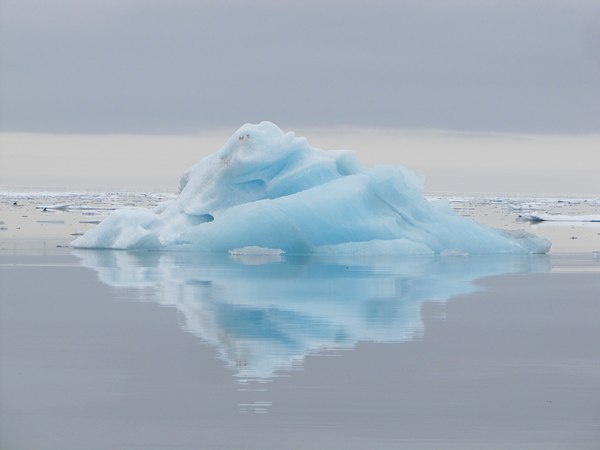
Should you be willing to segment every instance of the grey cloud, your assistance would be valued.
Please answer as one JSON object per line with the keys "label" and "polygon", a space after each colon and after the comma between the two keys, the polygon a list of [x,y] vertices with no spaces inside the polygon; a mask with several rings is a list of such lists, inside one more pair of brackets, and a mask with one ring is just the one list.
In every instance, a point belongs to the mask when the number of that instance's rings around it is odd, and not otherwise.
{"label": "grey cloud", "polygon": [[600,26],[600,8],[595,2],[545,1],[517,2],[503,1],[305,2],[79,1],[45,2],[30,0],[3,0],[1,14],[1,125],[3,130],[66,132],[183,132],[268,119],[287,126],[373,125],[391,127],[565,133],[598,131],[600,123],[600,62],[597,30]]}

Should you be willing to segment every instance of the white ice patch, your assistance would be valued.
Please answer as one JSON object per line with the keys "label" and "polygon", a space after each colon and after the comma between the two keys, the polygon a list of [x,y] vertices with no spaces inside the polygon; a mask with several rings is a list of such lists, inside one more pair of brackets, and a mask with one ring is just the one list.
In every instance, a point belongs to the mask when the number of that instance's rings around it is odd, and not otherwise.
{"label": "white ice patch", "polygon": [[187,170],[180,180],[180,194],[176,199],[162,204],[153,211],[138,208],[118,211],[114,213],[97,227],[74,241],[72,245],[79,248],[135,248],[223,252],[250,247],[278,249],[287,253],[390,254],[440,254],[450,249],[470,254],[493,253],[546,253],[550,247],[550,241],[525,233],[509,233],[483,226],[456,214],[443,202],[430,202],[422,196],[422,179],[401,166],[383,166],[368,168],[359,164],[353,151],[324,151],[310,147],[306,139],[282,131],[272,123],[264,122],[258,125],[244,124],[229,140],[224,147]]}
{"label": "white ice patch", "polygon": [[285,251],[278,249],[267,248],[255,246],[250,246],[246,247],[229,250],[230,258],[235,261],[247,265],[259,265],[276,263],[284,261],[283,256]]}
{"label": "white ice patch", "polygon": [[250,246],[246,247],[240,248],[230,250],[228,254],[233,255],[280,255],[286,252],[282,251],[284,250],[278,249],[267,248],[255,246]]}
{"label": "white ice patch", "polygon": [[545,221],[558,222],[600,222],[600,215],[574,215],[552,214],[527,214],[520,217],[524,220],[527,220],[533,222],[541,222]]}

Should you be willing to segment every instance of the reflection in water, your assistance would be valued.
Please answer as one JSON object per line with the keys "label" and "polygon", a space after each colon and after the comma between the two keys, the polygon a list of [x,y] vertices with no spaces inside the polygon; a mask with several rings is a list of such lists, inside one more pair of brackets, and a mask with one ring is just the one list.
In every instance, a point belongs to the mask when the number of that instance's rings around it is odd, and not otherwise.
{"label": "reflection in water", "polygon": [[180,315],[182,328],[217,347],[221,358],[242,379],[265,380],[300,366],[307,355],[328,350],[351,349],[360,341],[390,343],[411,340],[423,333],[421,310],[424,301],[444,302],[454,296],[475,291],[473,281],[484,276],[518,272],[547,271],[549,266],[546,255],[522,256],[433,257],[420,258],[372,257],[250,256],[211,255],[195,253],[175,253],[78,250],[73,253],[82,260],[83,266],[96,270],[101,281],[116,288],[133,288],[139,300],[151,299],[161,304],[176,307]]}

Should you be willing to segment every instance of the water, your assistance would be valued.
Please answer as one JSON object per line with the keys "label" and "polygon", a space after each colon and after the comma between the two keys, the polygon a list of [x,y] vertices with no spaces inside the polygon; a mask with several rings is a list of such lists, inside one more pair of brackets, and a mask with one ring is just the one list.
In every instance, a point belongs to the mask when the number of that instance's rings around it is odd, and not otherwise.
{"label": "water", "polygon": [[101,282],[113,287],[127,290],[126,299],[136,301],[152,301],[162,305],[176,308],[180,328],[217,348],[219,357],[237,378],[263,381],[301,367],[306,356],[321,352],[353,349],[359,342],[397,343],[417,339],[424,333],[421,312],[424,302],[444,303],[451,297],[470,293],[476,290],[473,280],[495,274],[544,272],[550,270],[547,256],[505,257],[371,258],[322,258],[307,256],[236,257],[193,253],[168,253],[77,250],[72,253],[81,259],[81,265],[93,269]]}
{"label": "water", "polygon": [[[5,195],[1,207],[3,225],[0,263],[0,447],[42,449],[274,449],[455,448],[592,449],[600,443],[600,260],[591,250],[597,242],[596,228],[556,227],[570,252],[528,256],[352,257],[341,258],[289,255],[232,255],[74,250],[66,247],[73,234],[95,226],[84,220],[101,217],[123,204],[150,206],[167,197],[136,194],[50,194]],[[501,226],[530,226],[515,222],[514,199],[453,198],[461,213],[479,217]],[[590,200],[536,199],[545,208],[576,210],[595,207]],[[35,207],[67,204],[76,206],[58,210]]]}

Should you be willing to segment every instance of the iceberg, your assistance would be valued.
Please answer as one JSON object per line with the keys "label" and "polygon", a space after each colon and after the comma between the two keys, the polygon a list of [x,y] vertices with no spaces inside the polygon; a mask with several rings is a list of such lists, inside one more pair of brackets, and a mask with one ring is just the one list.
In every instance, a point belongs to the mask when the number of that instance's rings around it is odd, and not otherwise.
{"label": "iceberg", "polygon": [[423,179],[407,169],[399,166],[367,167],[360,165],[353,151],[325,151],[311,147],[306,139],[289,132],[285,133],[273,123],[245,124],[233,134],[223,148],[203,159],[184,173],[179,184],[179,196],[152,209],[128,208],[115,211],[99,225],[71,243],[74,248],[88,248],[163,250],[183,250],[225,253],[245,248],[277,249],[289,254],[315,253],[334,254],[490,254],[501,253],[522,254],[547,253],[551,242],[520,230],[509,231],[490,228],[458,215],[443,201],[428,201],[422,194]]}

